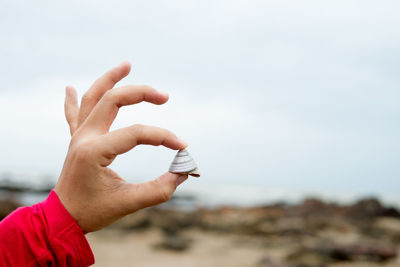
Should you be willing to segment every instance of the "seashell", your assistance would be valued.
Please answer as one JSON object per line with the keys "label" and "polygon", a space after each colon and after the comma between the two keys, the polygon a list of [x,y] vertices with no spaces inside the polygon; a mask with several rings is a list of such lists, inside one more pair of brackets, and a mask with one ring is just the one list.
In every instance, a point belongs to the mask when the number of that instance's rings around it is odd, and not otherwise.
{"label": "seashell", "polygon": [[187,150],[183,148],[183,150],[178,151],[175,157],[170,166],[169,171],[169,172],[183,174],[187,174],[196,177],[200,177],[200,173],[196,164],[194,160]]}

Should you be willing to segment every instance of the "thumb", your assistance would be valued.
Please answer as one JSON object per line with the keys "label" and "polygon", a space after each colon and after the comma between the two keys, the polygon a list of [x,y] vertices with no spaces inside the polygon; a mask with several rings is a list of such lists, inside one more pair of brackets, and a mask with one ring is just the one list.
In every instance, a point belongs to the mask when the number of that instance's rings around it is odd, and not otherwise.
{"label": "thumb", "polygon": [[163,203],[169,200],[172,196],[178,186],[188,178],[188,174],[176,174],[168,172],[158,178],[154,180],[138,184],[126,184],[126,190],[124,190],[124,196],[121,198],[125,201],[124,205],[129,208],[130,213],[140,209],[152,206]]}

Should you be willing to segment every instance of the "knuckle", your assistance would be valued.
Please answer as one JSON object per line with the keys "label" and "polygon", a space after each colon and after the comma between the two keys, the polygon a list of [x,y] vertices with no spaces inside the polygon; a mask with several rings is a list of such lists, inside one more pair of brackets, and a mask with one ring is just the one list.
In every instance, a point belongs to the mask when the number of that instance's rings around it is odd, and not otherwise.
{"label": "knuckle", "polygon": [[132,126],[133,128],[132,134],[135,139],[136,139],[138,145],[139,144],[150,144],[151,142],[151,138],[149,138],[147,129],[149,127],[142,124],[136,124]]}
{"label": "knuckle", "polygon": [[120,79],[120,72],[118,70],[114,69],[111,70],[107,73],[105,74],[105,78],[111,82],[111,83],[116,84]]}
{"label": "knuckle", "polygon": [[88,92],[86,92],[82,97],[82,103],[86,103],[91,101],[92,97],[90,93]]}
{"label": "knuckle", "polygon": [[113,90],[109,90],[105,92],[103,98],[104,98],[109,101],[115,101],[117,97],[117,95],[115,89]]}
{"label": "knuckle", "polygon": [[71,137],[71,139],[69,147],[72,148],[76,147],[77,143],[79,143],[79,137],[78,139],[77,135],[75,135]]}
{"label": "knuckle", "polygon": [[141,90],[142,88],[142,93],[147,93],[145,92],[153,91],[154,89],[154,88],[148,85],[142,84],[144,85],[140,85]]}
{"label": "knuckle", "polygon": [[161,190],[160,199],[161,202],[166,202],[170,200],[172,195],[170,190],[169,190],[164,187],[165,188]]}
{"label": "knuckle", "polygon": [[143,134],[145,127],[143,124],[135,124],[131,126],[133,132],[135,136],[141,136]]}
{"label": "knuckle", "polygon": [[165,137],[168,138],[176,138],[177,136],[171,131],[166,129],[162,129],[164,130]]}
{"label": "knuckle", "polygon": [[140,87],[146,90],[152,89],[152,87],[148,85],[145,84],[141,84],[143,85],[140,85]]}
{"label": "knuckle", "polygon": [[76,142],[74,145],[73,153],[73,157],[79,161],[87,161],[91,158],[93,158],[93,155],[95,151],[95,145],[93,141],[79,141],[81,142]]}

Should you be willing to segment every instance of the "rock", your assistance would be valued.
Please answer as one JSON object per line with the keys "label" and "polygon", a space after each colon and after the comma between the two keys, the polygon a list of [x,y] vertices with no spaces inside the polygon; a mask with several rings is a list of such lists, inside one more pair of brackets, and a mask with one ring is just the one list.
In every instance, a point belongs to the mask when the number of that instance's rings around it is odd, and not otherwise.
{"label": "rock", "polygon": [[296,250],[288,255],[286,256],[286,260],[294,266],[309,267],[323,267],[327,266],[328,263],[332,262],[332,261],[329,256],[314,250],[305,248],[301,248],[297,250]]}
{"label": "rock", "polygon": [[119,228],[125,230],[142,230],[149,227],[151,224],[150,216],[148,210],[140,210],[121,219],[112,225],[111,227],[115,228]]}
{"label": "rock", "polygon": [[275,230],[277,235],[282,236],[297,236],[308,235],[309,233],[309,229],[306,225],[306,223],[304,219],[297,217],[289,217],[287,218],[283,218],[276,222],[275,225]]}
{"label": "rock", "polygon": [[392,207],[385,207],[381,204],[379,200],[375,198],[366,198],[359,201],[345,209],[344,216],[354,219],[362,219],[360,220],[370,219],[381,216],[387,216],[396,217],[400,218],[400,212]]}
{"label": "rock", "polygon": [[329,216],[333,214],[335,210],[335,206],[327,203],[319,199],[313,198],[307,198],[300,204],[295,206],[290,209],[289,214],[295,216]]}
{"label": "rock", "polygon": [[0,199],[0,220],[4,219],[7,215],[16,209],[21,206],[17,201],[13,200],[13,198],[9,198],[11,199]]}
{"label": "rock", "polygon": [[163,240],[159,243],[154,245],[155,248],[160,249],[170,250],[180,252],[187,250],[190,246],[192,241],[189,239],[184,237],[179,234],[164,234],[163,236]]}
{"label": "rock", "polygon": [[288,263],[284,263],[279,261],[273,260],[267,257],[263,257],[256,263],[254,267],[295,267],[297,266]]}
{"label": "rock", "polygon": [[360,230],[364,235],[374,239],[383,241],[388,242],[394,244],[400,244],[400,219],[395,218],[391,217],[379,217],[370,223],[366,225],[361,225]]}
{"label": "rock", "polygon": [[384,231],[400,234],[400,219],[397,219],[389,217],[384,217],[377,219],[375,222],[375,226],[379,229],[383,230]]}
{"label": "rock", "polygon": [[335,246],[324,248],[316,249],[321,252],[329,255],[331,259],[339,261],[366,260],[364,261],[377,261],[379,262],[388,260],[396,257],[397,253],[395,249],[391,247],[387,246],[380,245],[374,244],[367,244],[359,243],[359,244],[344,246]]}
{"label": "rock", "polygon": [[151,225],[155,227],[159,228],[165,232],[165,233],[173,235],[178,233],[184,229],[197,226],[200,224],[199,217],[199,213],[187,212],[176,210],[168,210],[152,209],[151,216]]}
{"label": "rock", "polygon": [[310,267],[323,266],[328,263],[347,261],[358,261],[383,262],[398,257],[395,248],[389,246],[374,244],[369,244],[364,242],[352,245],[342,245],[328,244],[324,243],[319,246],[311,248],[303,247],[288,255],[286,258],[289,262],[294,263],[298,265]]}
{"label": "rock", "polygon": [[361,258],[366,260],[375,261],[386,261],[393,258],[397,257],[397,253],[395,249],[391,247],[387,246],[380,245],[374,244],[372,245],[360,244],[344,247],[337,247],[332,250],[335,254],[339,254],[343,255],[347,258],[352,259],[359,259]]}

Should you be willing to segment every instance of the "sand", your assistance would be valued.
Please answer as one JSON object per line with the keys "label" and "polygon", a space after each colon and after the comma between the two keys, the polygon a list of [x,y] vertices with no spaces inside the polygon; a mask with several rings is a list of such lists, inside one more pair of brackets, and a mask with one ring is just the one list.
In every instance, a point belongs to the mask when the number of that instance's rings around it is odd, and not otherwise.
{"label": "sand", "polygon": [[[243,267],[270,266],[268,265],[258,265],[263,258],[279,261],[291,247],[296,245],[282,241],[283,245],[266,247],[265,245],[260,245],[260,239],[232,234],[219,234],[211,232],[195,230],[184,231],[184,236],[189,238],[193,241],[190,248],[182,252],[178,252],[155,248],[155,245],[161,241],[163,236],[160,230],[152,228],[144,231],[133,231],[129,232],[116,229],[107,229],[94,233],[88,234],[87,237],[95,255],[96,260],[95,267],[116,266],[114,267],[126,266],[149,267],[170,266],[201,267],[205,266],[209,267],[218,266]],[[345,262],[326,265],[332,267],[393,267],[400,266],[400,259],[395,259],[397,260],[385,263],[357,262]]]}
{"label": "sand", "polygon": [[253,266],[265,253],[265,249],[252,247],[248,245],[244,246],[240,246],[240,237],[233,235],[217,235],[213,233],[194,231],[184,233],[193,240],[191,248],[183,252],[177,252],[153,248],[153,246],[162,240],[162,233],[155,229],[138,232],[122,232],[118,230],[106,230],[94,233],[88,235],[88,239],[94,252],[96,259],[95,267],[116,266],[144,266],[148,267],[157,266],[186,266],[190,267],[205,266]]}

